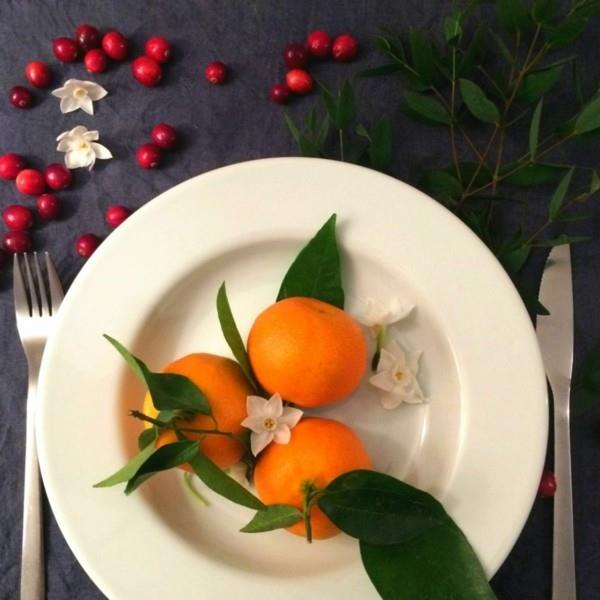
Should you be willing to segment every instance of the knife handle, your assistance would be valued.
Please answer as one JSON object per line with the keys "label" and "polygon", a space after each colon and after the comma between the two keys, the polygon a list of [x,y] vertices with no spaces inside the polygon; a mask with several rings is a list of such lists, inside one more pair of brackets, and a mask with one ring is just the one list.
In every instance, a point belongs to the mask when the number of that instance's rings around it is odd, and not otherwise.
{"label": "knife handle", "polygon": [[553,573],[552,600],[576,600],[576,583],[573,522],[570,428],[569,413],[570,382],[567,380],[553,386],[554,410],[554,467],[557,484],[557,488],[554,498],[553,536]]}

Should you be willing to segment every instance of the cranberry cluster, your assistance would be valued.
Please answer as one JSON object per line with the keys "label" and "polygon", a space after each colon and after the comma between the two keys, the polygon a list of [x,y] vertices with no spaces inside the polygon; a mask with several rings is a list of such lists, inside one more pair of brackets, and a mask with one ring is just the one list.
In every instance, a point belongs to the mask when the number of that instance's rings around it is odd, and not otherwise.
{"label": "cranberry cluster", "polygon": [[166,123],[158,123],[151,131],[152,143],[145,143],[139,146],[136,152],[136,159],[139,166],[145,169],[152,169],[156,168],[160,165],[162,154],[164,150],[172,150],[177,146],[178,140],[177,132],[174,127]]}
{"label": "cranberry cluster", "polygon": [[292,93],[303,95],[309,93],[313,87],[313,80],[307,68],[311,59],[325,59],[332,55],[335,61],[345,62],[352,60],[358,53],[358,45],[354,37],[348,34],[341,34],[333,40],[325,31],[318,30],[310,33],[307,37],[305,44],[295,43],[288,44],[284,49],[283,58],[288,71],[284,83],[277,83],[270,89],[270,97],[274,102],[282,104],[288,102]]}
{"label": "cranberry cluster", "polygon": [[153,87],[159,84],[163,76],[162,65],[166,63],[171,59],[172,53],[172,47],[170,43],[166,38],[159,36],[153,36],[146,41],[144,48],[144,55],[138,57],[134,59],[131,65],[131,70],[134,77],[139,83],[147,87]]}
{"label": "cranberry cluster", "polygon": [[[51,71],[47,64],[41,61],[32,61],[25,66],[25,76],[28,82],[33,86],[37,88],[46,88],[51,83],[52,77]],[[12,105],[17,108],[24,109],[30,108],[33,104],[34,100],[34,96],[31,90],[24,86],[19,85],[12,87],[9,91],[9,99]]]}

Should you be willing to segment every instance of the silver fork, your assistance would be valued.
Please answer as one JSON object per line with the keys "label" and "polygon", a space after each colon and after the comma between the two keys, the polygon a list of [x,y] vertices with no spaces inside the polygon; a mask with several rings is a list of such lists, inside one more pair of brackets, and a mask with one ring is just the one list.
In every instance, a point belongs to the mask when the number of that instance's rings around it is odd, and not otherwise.
{"label": "silver fork", "polygon": [[13,281],[13,289],[17,327],[28,365],[29,376],[26,409],[26,439],[21,570],[20,589],[20,600],[43,600],[45,593],[43,533],[41,494],[41,486],[34,430],[36,403],[36,390],[42,354],[55,316],[63,298],[63,291],[57,274],[49,255],[45,252],[45,260],[47,280],[43,278],[37,253],[14,256]]}

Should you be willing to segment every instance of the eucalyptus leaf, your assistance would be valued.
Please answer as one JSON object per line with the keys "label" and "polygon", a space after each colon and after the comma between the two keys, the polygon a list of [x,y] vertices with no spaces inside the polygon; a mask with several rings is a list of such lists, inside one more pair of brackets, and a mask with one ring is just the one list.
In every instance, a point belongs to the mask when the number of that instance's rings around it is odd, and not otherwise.
{"label": "eucalyptus leaf", "polygon": [[449,45],[456,45],[460,41],[462,34],[462,30],[460,22],[460,18],[457,16],[450,16],[445,18],[444,23],[444,33],[446,41]]}
{"label": "eucalyptus leaf", "polygon": [[422,82],[426,85],[434,84],[436,72],[435,55],[433,47],[427,38],[419,31],[413,29],[410,31],[409,38],[411,52],[411,56],[414,69],[417,73]]}
{"label": "eucalyptus leaf", "polygon": [[405,95],[406,104],[413,112],[422,117],[435,124],[443,124],[447,125],[451,123],[450,115],[444,106],[435,98],[429,95],[415,92],[406,92]]}
{"label": "eucalyptus leaf", "polygon": [[553,88],[560,79],[563,67],[562,65],[557,65],[545,69],[534,71],[524,77],[523,82],[517,95],[518,99],[528,103],[535,102]]}
{"label": "eucalyptus leaf", "polygon": [[567,45],[574,41],[586,28],[588,24],[588,19],[577,15],[573,15],[558,25],[554,26],[545,26],[544,31],[547,43],[550,48],[559,48]]}
{"label": "eucalyptus leaf", "polygon": [[301,135],[299,130],[296,126],[293,121],[287,113],[284,113],[284,118],[289,131],[296,144],[300,144],[300,137]]}
{"label": "eucalyptus leaf", "polygon": [[369,156],[370,166],[374,169],[384,171],[390,166],[392,159],[392,126],[389,118],[384,118],[375,125],[371,132],[369,148]]}
{"label": "eucalyptus leaf", "polygon": [[484,60],[486,52],[486,47],[484,30],[481,26],[477,28],[473,34],[470,42],[466,49],[459,59],[456,72],[458,77],[469,77],[475,70],[477,66],[481,64]]}
{"label": "eucalyptus leaf", "polygon": [[239,530],[246,533],[255,533],[271,531],[280,528],[286,528],[302,520],[303,518],[302,512],[294,506],[283,504],[274,504],[266,506],[257,512],[249,523]]}
{"label": "eucalyptus leaf", "polygon": [[486,123],[498,123],[500,119],[500,112],[494,103],[488,98],[484,92],[478,85],[471,81],[466,79],[460,79],[459,82],[461,94],[466,106],[473,116],[479,120]]}
{"label": "eucalyptus leaf", "polygon": [[487,33],[488,33],[487,39],[493,42],[500,53],[507,62],[508,64],[512,65],[515,61],[513,54],[511,53],[503,39],[497,34],[493,30],[489,29]]}
{"label": "eucalyptus leaf", "polygon": [[534,0],[532,11],[532,16],[534,21],[539,24],[549,23],[558,17],[560,13],[560,4],[559,0]]}
{"label": "eucalyptus leaf", "polygon": [[229,302],[226,289],[225,282],[223,282],[218,291],[216,302],[218,317],[222,332],[227,343],[247,379],[256,391],[258,388],[248,357],[245,346],[234,319]]}
{"label": "eucalyptus leaf", "polygon": [[549,220],[554,221],[561,211],[563,203],[573,175],[574,169],[570,168],[558,185],[553,195],[549,205]]}
{"label": "eucalyptus leaf", "polygon": [[530,244],[523,244],[515,248],[507,251],[499,255],[499,258],[504,267],[511,273],[517,273],[521,270],[531,253],[531,248]]}
{"label": "eucalyptus leaf", "polygon": [[600,96],[596,96],[586,105],[584,107],[576,118],[574,123],[573,134],[578,135],[583,134],[600,128]]}
{"label": "eucalyptus leaf", "polygon": [[266,507],[261,501],[248,490],[228,475],[221,469],[209,458],[201,452],[196,454],[192,459],[188,461],[194,472],[204,483],[208,487],[217,493],[235,503],[257,510],[261,510]]}
{"label": "eucalyptus leaf", "polygon": [[95,488],[110,487],[127,481],[131,479],[147,459],[154,453],[155,449],[153,444],[148,444],[124,466],[107,478],[94,485]]}
{"label": "eucalyptus leaf", "polygon": [[355,103],[354,94],[350,83],[347,80],[342,86],[337,98],[336,120],[333,124],[336,129],[346,129],[350,124],[355,115]]}
{"label": "eucalyptus leaf", "polygon": [[105,334],[104,336],[117,350],[140,379],[146,384],[156,410],[173,409],[179,409],[209,415],[211,410],[208,400],[202,391],[187,377],[173,373],[157,373],[150,371],[143,361],[133,355],[121,344],[115,339]]}
{"label": "eucalyptus leaf", "polygon": [[199,441],[180,440],[160,447],[154,450],[137,470],[129,479],[124,492],[129,495],[151,476],[158,472],[170,469],[186,463],[193,459],[198,454],[199,448]]}
{"label": "eucalyptus leaf", "polygon": [[540,99],[533,113],[529,130],[529,151],[532,162],[535,159],[539,139],[539,134],[541,117],[543,105],[543,99]]}
{"label": "eucalyptus leaf", "polygon": [[523,0],[496,0],[495,4],[496,8],[496,14],[499,21],[506,31],[510,33],[520,32],[523,33],[529,30],[533,23],[530,17],[527,5]]}
{"label": "eucalyptus leaf", "polygon": [[[506,183],[523,186],[535,185],[552,181],[563,175],[565,171],[564,167],[554,165],[539,163],[534,163],[523,167],[513,173],[504,179]],[[518,166],[513,163],[509,163],[501,169],[501,174],[510,173]]]}
{"label": "eucalyptus leaf", "polygon": [[463,187],[456,177],[444,171],[438,170],[433,170],[426,173],[420,183],[420,187],[435,197],[441,199],[450,199],[455,201],[459,200],[463,192]]}
{"label": "eucalyptus leaf", "polygon": [[336,216],[334,213],[317,233],[300,252],[292,264],[285,276],[277,297],[278,301],[288,297],[301,296],[315,298],[343,309],[344,303],[344,294],[342,283],[340,254],[338,249],[335,230],[336,226]]}
{"label": "eucalyptus leaf", "polygon": [[595,168],[592,172],[589,193],[593,195],[596,191],[600,190],[600,178],[596,169]]}

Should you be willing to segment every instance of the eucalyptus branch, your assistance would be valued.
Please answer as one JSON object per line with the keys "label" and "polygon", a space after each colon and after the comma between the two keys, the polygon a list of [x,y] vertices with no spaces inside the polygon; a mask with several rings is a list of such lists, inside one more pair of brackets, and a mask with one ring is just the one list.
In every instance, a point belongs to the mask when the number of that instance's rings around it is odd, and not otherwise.
{"label": "eucalyptus branch", "polygon": [[458,179],[462,184],[462,174],[459,166],[458,155],[456,144],[455,129],[455,107],[456,85],[456,49],[452,47],[452,68],[451,89],[450,112],[450,137],[452,157],[454,166]]}

